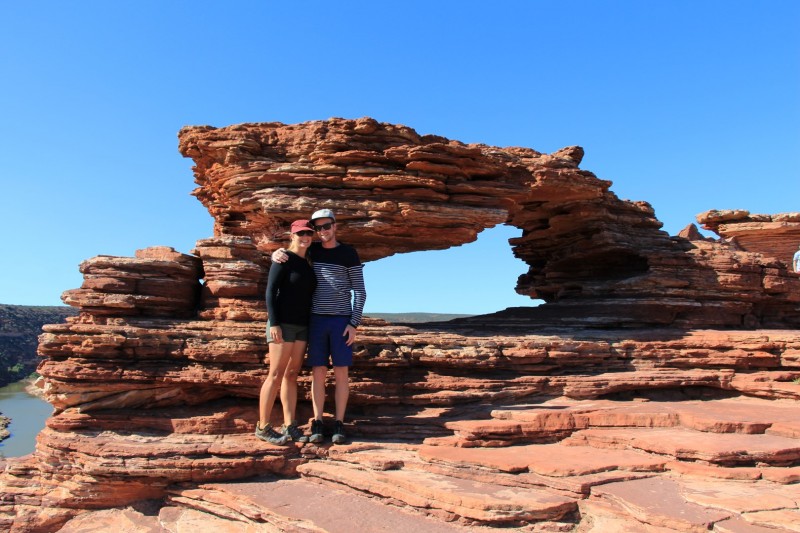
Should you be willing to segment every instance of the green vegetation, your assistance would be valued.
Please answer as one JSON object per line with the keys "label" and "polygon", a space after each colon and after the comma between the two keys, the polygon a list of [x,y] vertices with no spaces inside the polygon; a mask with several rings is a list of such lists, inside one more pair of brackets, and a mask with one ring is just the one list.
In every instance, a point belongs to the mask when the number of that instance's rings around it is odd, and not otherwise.
{"label": "green vegetation", "polygon": [[0,304],[0,387],[26,378],[34,372],[39,362],[37,354],[38,337],[42,330],[42,325],[49,324],[63,323],[66,317],[78,314],[73,308],[57,306],[24,306]]}
{"label": "green vegetation", "polygon": [[369,317],[382,319],[392,323],[415,323],[438,322],[448,321],[457,318],[469,317],[474,315],[464,314],[430,313],[416,312],[410,312],[408,313],[364,313]]}

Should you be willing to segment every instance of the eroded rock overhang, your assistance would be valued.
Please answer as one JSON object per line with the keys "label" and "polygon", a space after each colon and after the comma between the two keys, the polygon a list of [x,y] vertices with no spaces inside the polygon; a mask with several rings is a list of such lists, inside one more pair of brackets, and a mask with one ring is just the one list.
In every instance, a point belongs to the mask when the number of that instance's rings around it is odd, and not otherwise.
{"label": "eroded rock overhang", "polygon": [[795,309],[800,297],[800,285],[783,262],[740,250],[721,242],[668,236],[649,204],[619,199],[609,188],[612,184],[579,167],[584,151],[575,145],[547,155],[528,148],[501,148],[478,144],[467,144],[433,135],[421,135],[410,128],[364,118],[356,120],[334,119],[291,125],[276,123],[244,124],[220,128],[204,126],[183,128],[179,134],[181,154],[195,160],[196,195],[215,219],[215,236],[247,237],[265,254],[285,243],[287,222],[324,207],[336,210],[341,239],[356,246],[365,262],[399,253],[442,249],[470,242],[485,228],[506,223],[521,229],[523,235],[510,241],[514,254],[530,267],[517,279],[516,292],[548,302],[531,313],[531,319],[553,324],[609,327],[668,325],[684,327],[796,327]]}

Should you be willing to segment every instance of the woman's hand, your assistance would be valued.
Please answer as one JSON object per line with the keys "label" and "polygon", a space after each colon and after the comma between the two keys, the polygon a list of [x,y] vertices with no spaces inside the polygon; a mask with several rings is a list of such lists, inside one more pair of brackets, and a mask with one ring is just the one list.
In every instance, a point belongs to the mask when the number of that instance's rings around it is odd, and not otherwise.
{"label": "woman's hand", "polygon": [[274,343],[283,343],[282,331],[280,326],[270,326],[270,335]]}

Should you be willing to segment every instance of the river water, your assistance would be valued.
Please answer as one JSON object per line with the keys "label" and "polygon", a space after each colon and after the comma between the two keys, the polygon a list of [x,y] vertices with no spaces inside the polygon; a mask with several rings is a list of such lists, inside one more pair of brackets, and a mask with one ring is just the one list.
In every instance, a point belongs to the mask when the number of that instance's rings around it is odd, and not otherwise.
{"label": "river water", "polygon": [[46,419],[53,413],[53,407],[47,402],[26,392],[27,381],[22,381],[0,388],[0,414],[11,419],[11,422],[7,429],[12,435],[8,438],[0,441],[0,457],[19,457],[34,452],[36,436],[44,428]]}

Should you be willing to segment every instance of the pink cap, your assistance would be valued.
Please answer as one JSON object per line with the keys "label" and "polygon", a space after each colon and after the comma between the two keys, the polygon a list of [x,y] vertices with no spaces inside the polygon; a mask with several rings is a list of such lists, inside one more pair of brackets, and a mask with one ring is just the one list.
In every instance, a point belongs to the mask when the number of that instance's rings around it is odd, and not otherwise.
{"label": "pink cap", "polygon": [[302,231],[309,230],[314,231],[309,221],[305,219],[299,219],[301,220],[296,220],[292,222],[290,232],[293,234]]}

